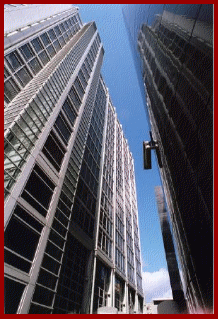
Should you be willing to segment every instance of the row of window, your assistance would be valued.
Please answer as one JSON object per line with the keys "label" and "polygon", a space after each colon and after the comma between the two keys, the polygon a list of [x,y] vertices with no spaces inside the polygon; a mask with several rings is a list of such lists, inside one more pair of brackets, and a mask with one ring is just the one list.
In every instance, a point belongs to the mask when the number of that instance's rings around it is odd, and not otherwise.
{"label": "row of window", "polygon": [[[86,265],[88,256],[88,252],[72,235],[68,234],[67,242],[66,244],[62,262],[62,266],[59,275],[59,279],[57,283],[51,273],[56,271],[53,265],[54,259],[51,264],[48,260],[45,264],[44,260],[37,280],[37,284],[34,293],[29,313],[68,313],[72,312],[76,313],[80,313],[82,305],[85,273]],[[45,255],[48,259],[48,251],[51,255],[50,241],[48,241]],[[49,272],[44,270],[44,266]]]}
{"label": "row of window", "polygon": [[102,192],[101,197],[101,206],[110,218],[112,218],[113,211],[113,207],[112,202],[105,194],[106,193]]}
{"label": "row of window", "polygon": [[125,242],[123,237],[116,229],[115,236],[115,243],[116,245],[121,251],[122,252],[124,253],[124,242]]}
{"label": "row of window", "polygon": [[[86,133],[88,129],[89,117],[91,113],[93,106],[92,102],[90,103],[94,97],[93,91],[90,91],[89,95],[88,95],[85,109],[82,116],[80,124],[74,144],[71,156],[69,162],[67,172],[69,171],[68,178],[66,175],[64,182],[60,198],[64,201],[67,206],[71,209],[73,202],[74,193],[67,188],[66,184],[67,180],[67,178],[69,179],[70,178],[69,182],[71,181],[75,186],[76,188],[76,181],[77,181],[80,169],[81,162],[84,149],[84,145],[86,136]],[[96,82],[96,81],[95,77],[92,83]],[[71,178],[69,177],[71,174]]]}
{"label": "row of window", "polygon": [[126,233],[126,241],[128,246],[132,249],[133,247],[133,239],[131,235],[131,233],[127,232]]}
{"label": "row of window", "polygon": [[116,214],[116,221],[115,226],[116,224],[116,228],[120,233],[120,234],[124,236],[124,224],[123,219],[121,219],[119,215]]}
{"label": "row of window", "polygon": [[[102,188],[105,194],[108,198],[110,200],[112,200],[113,193],[111,187],[109,187],[109,184],[105,179],[104,177],[103,182]],[[109,182],[111,182],[112,185],[112,178],[111,176]]]}
{"label": "row of window", "polygon": [[18,94],[22,87],[25,87],[29,82],[57,53],[72,37],[80,28],[79,24],[77,22],[77,18],[78,17],[74,16],[65,20],[65,21],[44,33],[38,37],[23,45],[17,49],[5,56],[5,70],[4,75],[5,81],[4,85],[5,91],[5,101],[8,103],[12,101],[14,97]]}
{"label": "row of window", "polygon": [[[84,161],[81,168],[81,173],[84,180],[88,182],[87,183],[91,189],[94,188],[92,185],[90,185],[93,180],[93,177],[96,181],[98,180],[99,172],[99,168],[89,151],[87,151],[88,149],[86,148],[84,156],[84,159],[88,161]],[[96,192],[95,193],[96,195]]]}
{"label": "row of window", "polygon": [[120,220],[124,223],[124,217],[125,219],[124,210],[124,201],[120,194],[118,192],[116,195],[116,215],[119,216]]}
{"label": "row of window", "polygon": [[124,223],[124,200],[122,196],[124,194],[119,194],[117,191],[116,196],[116,215],[117,213],[119,217]]}
{"label": "row of window", "polygon": [[[81,160],[81,155],[83,151],[83,143],[79,141],[81,138],[84,139],[83,126],[82,120],[75,142],[71,157],[69,163],[63,186],[62,192],[64,192],[63,196],[68,198],[67,202],[69,202],[69,207],[73,206],[72,205],[72,197],[74,195],[76,188],[76,182],[79,171]],[[76,100],[80,102],[75,105],[75,94],[77,91],[78,85],[83,86],[83,95],[92,69],[88,62],[86,57],[84,64],[82,66],[77,78],[76,77],[77,88],[73,86],[72,87],[69,92],[68,97],[71,101],[77,110],[78,112],[81,102],[82,96]],[[97,191],[97,184],[96,182],[91,185],[96,193]],[[92,51],[94,47],[99,48],[96,47],[97,39],[96,39],[91,47]],[[82,197],[86,198],[86,195],[81,194],[81,199]],[[91,176],[89,173],[89,180],[91,180]],[[97,169],[94,173],[97,174]],[[90,68],[89,70],[88,65]],[[96,55],[96,49],[95,52]]]}
{"label": "row of window", "polygon": [[[90,40],[90,36],[94,33],[94,27],[90,27],[86,34],[80,39],[71,52],[62,62],[58,68],[43,86],[41,90],[30,103],[23,114],[18,120],[16,124],[11,128],[9,133],[5,140],[5,185],[6,189],[5,196],[8,195],[11,188],[14,184],[18,175],[20,174],[21,168],[35,143],[42,129],[49,117],[58,99],[63,91],[75,68],[86,46]],[[13,116],[19,113],[22,106],[22,104],[18,103],[16,112],[14,111]],[[84,49],[78,54],[77,50],[80,45]],[[72,58],[74,58],[74,63],[72,63]]]}
{"label": "row of window", "polygon": [[[115,252],[115,263],[119,270],[125,273],[125,266],[124,261],[125,263],[124,250],[125,241],[124,238],[124,225],[123,220],[124,216],[122,215],[121,214],[122,218],[116,212],[115,227],[116,225],[115,238],[115,245],[116,243]],[[122,208],[119,205],[120,209]]]}
{"label": "row of window", "polygon": [[121,254],[121,252],[116,246],[115,251],[115,263],[116,267],[118,267],[120,271],[124,273],[125,275],[125,258],[123,254],[122,252]]}
{"label": "row of window", "polygon": [[127,244],[127,260],[133,267],[134,265],[134,256],[133,252]]}
{"label": "row of window", "polygon": [[137,273],[136,275],[137,287],[139,291],[143,292],[142,281],[142,277]]}
{"label": "row of window", "polygon": [[113,224],[111,218],[105,213],[103,209],[101,209],[100,212],[100,225],[112,239],[113,235],[112,231],[113,229]]}
{"label": "row of window", "polygon": [[[105,241],[109,241],[110,242],[113,236],[112,232],[113,230],[113,205],[112,201],[113,199],[113,195],[112,190],[108,187],[108,183],[105,179],[105,175],[109,172],[107,171],[108,167],[113,168],[111,164],[108,160],[108,158],[106,154],[107,150],[107,146],[105,145],[104,169],[103,172],[103,181],[101,197],[100,221],[99,245],[99,246],[111,259],[111,252],[106,250],[106,245],[104,248],[103,242],[103,238],[101,242],[100,238],[105,236]],[[109,111],[110,107],[108,109],[107,123],[106,136],[106,141],[112,145],[113,145],[114,141],[112,138],[109,142],[108,139],[108,134],[110,130],[109,121],[111,114]],[[110,172],[113,173],[113,171]]]}
{"label": "row of window", "polygon": [[[84,152],[84,156],[81,168],[81,172],[77,186],[77,190],[74,204],[73,209],[73,220],[91,237],[93,237],[94,220],[92,216],[96,215],[95,214],[96,206],[96,200],[98,184],[100,159],[100,154],[98,158],[98,163],[93,157],[87,146],[86,147]],[[80,143],[78,145],[78,138],[81,135],[77,135],[77,141],[75,141],[74,148],[71,157],[68,169],[71,167],[76,158],[75,155],[77,152],[78,160],[78,167],[82,158],[80,156],[75,149],[79,147],[78,151],[82,156],[83,149],[84,149]],[[87,209],[82,208],[81,203],[79,208],[77,207],[79,202],[80,200]],[[82,122],[79,129],[82,130],[83,128]],[[84,220],[83,226],[80,219]],[[83,116],[86,116],[86,113],[83,113]],[[84,216],[80,217],[83,212]]]}
{"label": "row of window", "polygon": [[[89,235],[90,238],[93,238],[94,227],[94,223],[95,221],[92,214],[90,214],[89,210],[86,209],[82,204],[76,196],[72,212],[72,220],[78,225],[79,225],[82,230]],[[93,200],[92,197],[91,200]]]}
{"label": "row of window", "polygon": [[101,228],[99,228],[98,243],[98,247],[103,251],[104,251],[109,258],[112,258],[112,241],[105,231]]}
{"label": "row of window", "polygon": [[127,263],[127,272],[128,280],[135,284],[134,268],[128,261]]}

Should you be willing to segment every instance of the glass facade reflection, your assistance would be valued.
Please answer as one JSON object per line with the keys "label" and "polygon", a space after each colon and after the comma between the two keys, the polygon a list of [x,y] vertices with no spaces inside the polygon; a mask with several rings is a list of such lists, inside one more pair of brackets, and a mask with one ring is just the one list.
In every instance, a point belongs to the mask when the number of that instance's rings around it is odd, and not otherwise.
{"label": "glass facade reflection", "polygon": [[160,170],[179,254],[185,285],[185,290],[191,313],[199,308],[206,309],[213,307],[213,4],[207,4],[151,4],[125,5],[123,9],[124,19],[127,27],[141,89],[144,97],[146,111],[148,115],[151,129],[154,139],[158,141],[163,162],[163,166]]}
{"label": "glass facade reflection", "polygon": [[[82,24],[76,7],[65,5],[67,9],[37,22],[33,21],[26,27],[5,34],[5,118],[4,170],[5,174],[4,240],[5,314],[82,314],[97,313],[99,307],[106,306],[115,307],[122,313],[129,313],[128,290],[130,286],[135,301],[130,310],[141,314],[143,298],[138,218],[133,160],[101,73],[104,51],[95,22]],[[43,11],[51,5],[29,5],[5,5],[6,18],[18,10],[39,10]],[[127,213],[130,218],[128,229],[132,241],[131,250],[131,261],[127,257],[125,220]],[[122,281],[122,293],[115,296],[115,277]],[[119,188],[119,194],[122,201],[122,210],[118,208],[116,201],[116,188]],[[116,151],[119,143],[119,168],[116,162]],[[128,176],[127,185],[124,180],[124,153],[125,155],[125,176]],[[131,275],[127,269],[127,259],[131,265]],[[139,262],[135,268],[134,258]],[[115,134],[119,126],[119,136]],[[132,214],[135,218],[133,226]],[[129,176],[131,171],[131,185]]]}

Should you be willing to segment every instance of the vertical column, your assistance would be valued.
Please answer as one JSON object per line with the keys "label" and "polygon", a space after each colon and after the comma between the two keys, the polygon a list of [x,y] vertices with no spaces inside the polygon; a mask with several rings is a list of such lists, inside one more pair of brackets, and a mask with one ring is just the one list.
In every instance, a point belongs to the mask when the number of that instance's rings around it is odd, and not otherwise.
{"label": "vertical column", "polygon": [[135,299],[134,312],[138,314],[139,312],[139,304],[138,295],[136,292],[135,297]]}
{"label": "vertical column", "polygon": [[113,293],[114,289],[115,279],[114,269],[112,267],[110,277],[110,282],[108,292],[107,301],[107,305],[108,307],[112,307],[114,306],[113,295],[114,295]]}
{"label": "vertical column", "polygon": [[117,137],[116,127],[117,123],[115,113],[114,115],[114,153],[113,164],[114,174],[113,193],[113,232],[112,255],[114,268],[113,271],[114,275],[113,280],[114,280],[113,289],[113,306],[115,306],[115,267],[115,254],[116,250],[115,246],[116,246],[115,242],[116,230],[116,148],[117,150],[116,143],[116,135]]}
{"label": "vertical column", "polygon": [[128,297],[128,286],[127,282],[125,282],[124,291],[124,296],[123,303],[125,306],[123,309],[123,313],[124,313],[128,314],[129,312]]}
{"label": "vertical column", "polygon": [[89,257],[87,265],[86,273],[84,290],[84,294],[82,306],[82,312],[85,314],[89,314],[90,310],[90,297],[92,290],[92,281],[94,269],[94,260],[95,256],[94,255],[94,251],[91,251]]}

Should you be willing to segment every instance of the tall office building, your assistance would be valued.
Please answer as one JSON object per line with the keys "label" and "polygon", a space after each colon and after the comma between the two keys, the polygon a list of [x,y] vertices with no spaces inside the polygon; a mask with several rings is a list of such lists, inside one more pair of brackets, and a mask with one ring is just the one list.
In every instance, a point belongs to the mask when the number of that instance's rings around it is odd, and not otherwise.
{"label": "tall office building", "polygon": [[163,4],[157,5],[148,4],[144,5],[127,5],[122,9],[129,36],[140,85],[142,91],[154,141],[145,145],[159,149],[162,164],[160,170],[174,234],[176,241],[185,283],[186,294],[190,311],[195,313],[199,309],[207,310],[213,308],[213,4]]}
{"label": "tall office building", "polygon": [[5,217],[4,221],[5,233],[5,314],[19,314],[96,313],[99,307],[106,306],[116,307],[120,313],[141,313],[143,309],[143,298],[137,202],[133,159],[106,86],[100,72],[103,59],[104,50],[94,21],[83,25],[78,14],[78,8],[67,5],[36,5],[5,5],[5,67],[4,71],[5,85],[5,179]]}

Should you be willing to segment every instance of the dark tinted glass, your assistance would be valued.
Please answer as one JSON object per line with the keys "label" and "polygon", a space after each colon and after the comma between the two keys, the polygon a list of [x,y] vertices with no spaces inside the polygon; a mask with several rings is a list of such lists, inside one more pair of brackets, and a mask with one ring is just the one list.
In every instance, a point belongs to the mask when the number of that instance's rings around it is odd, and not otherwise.
{"label": "dark tinted glass", "polygon": [[53,192],[55,186],[54,185],[51,181],[42,171],[38,166],[35,166],[35,167],[29,178],[24,190],[21,196],[31,205],[39,212],[44,216],[45,216],[47,212],[46,210],[49,206]]}
{"label": "dark tinted glass", "polygon": [[60,115],[59,115],[55,123],[55,126],[58,131],[61,135],[61,136],[65,142],[68,142],[69,139],[71,134],[71,131],[69,127],[66,122],[62,119]]}
{"label": "dark tinted glass", "polygon": [[55,168],[59,171],[60,169],[61,163],[63,159],[65,152],[64,148],[52,132],[51,133],[45,143],[43,150],[42,150],[43,152],[50,161]]}
{"label": "dark tinted glass", "polygon": [[4,279],[4,299],[5,303],[4,306],[5,314],[16,314],[19,304],[19,303],[25,287],[25,285],[13,280],[6,277]]}
{"label": "dark tinted glass", "polygon": [[73,111],[72,106],[70,102],[68,101],[70,100],[66,100],[63,106],[63,109],[65,112],[72,125],[74,125],[75,120],[76,118],[76,114],[74,110]]}
{"label": "dark tinted glass", "polygon": [[39,238],[39,234],[36,233],[31,229],[15,217],[13,216],[10,221],[6,229],[4,239],[4,243],[6,247],[26,258],[30,260],[34,260],[33,259],[38,242]]}

